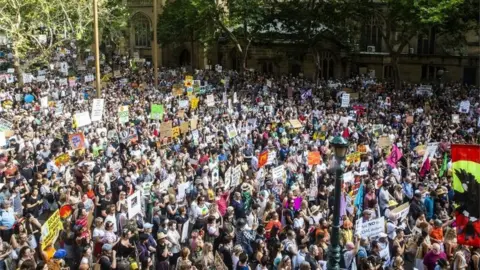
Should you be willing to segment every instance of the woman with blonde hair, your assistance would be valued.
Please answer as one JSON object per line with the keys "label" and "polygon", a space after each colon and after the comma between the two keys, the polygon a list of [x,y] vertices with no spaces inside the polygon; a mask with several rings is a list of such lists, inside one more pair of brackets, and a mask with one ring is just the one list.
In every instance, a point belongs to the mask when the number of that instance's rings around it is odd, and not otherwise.
{"label": "woman with blonde hair", "polygon": [[184,247],[181,251],[180,253],[180,257],[177,260],[176,269],[174,270],[189,269],[192,267],[192,263],[189,258],[190,253],[190,249],[188,247]]}
{"label": "woman with blonde hair", "polygon": [[457,248],[457,235],[456,230],[455,228],[447,227],[445,228],[444,243],[444,250],[446,254],[448,259],[450,259],[453,257],[455,249]]}
{"label": "woman with blonde hair", "polygon": [[203,269],[214,270],[215,268],[215,260],[213,252],[213,245],[210,243],[205,243],[203,251],[203,263],[206,268]]}

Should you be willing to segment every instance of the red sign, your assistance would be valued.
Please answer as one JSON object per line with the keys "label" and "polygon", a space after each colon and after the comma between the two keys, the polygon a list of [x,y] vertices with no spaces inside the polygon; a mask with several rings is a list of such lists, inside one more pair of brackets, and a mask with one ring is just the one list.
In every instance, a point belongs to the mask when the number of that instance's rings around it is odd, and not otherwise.
{"label": "red sign", "polygon": [[258,158],[258,168],[261,168],[267,164],[268,160],[268,151],[265,151],[261,153]]}

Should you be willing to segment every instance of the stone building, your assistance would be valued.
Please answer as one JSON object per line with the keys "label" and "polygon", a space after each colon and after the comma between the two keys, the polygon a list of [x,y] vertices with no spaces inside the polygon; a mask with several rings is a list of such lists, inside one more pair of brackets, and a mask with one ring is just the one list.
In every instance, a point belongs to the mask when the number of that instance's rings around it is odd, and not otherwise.
{"label": "stone building", "polygon": [[[474,31],[467,34],[467,45],[462,54],[448,54],[442,49],[441,42],[433,30],[428,36],[415,36],[404,49],[399,60],[399,69],[402,80],[415,83],[424,83],[458,81],[470,84],[480,84],[480,44],[479,33]],[[370,23],[364,25],[360,34],[360,42],[354,52],[346,52],[339,46],[331,42],[325,42],[318,46],[321,59],[321,65],[320,76],[326,78],[340,78],[356,73],[368,73],[380,79],[392,79],[392,71],[391,60],[386,50],[386,46],[380,37],[379,30],[380,25],[373,19]],[[247,59],[247,68],[275,74],[301,74],[311,78],[315,76],[315,61],[312,52],[287,43],[275,42],[268,44],[255,44],[250,47]],[[201,44],[196,43],[192,44],[186,43],[175,47],[169,46],[163,47],[159,46],[159,66],[192,66],[196,68],[202,68],[206,65],[212,65],[219,64],[228,69],[240,69],[241,58],[233,46],[224,41],[220,41],[211,47],[207,53]],[[153,0],[125,0],[131,10],[129,41],[127,45],[130,54],[137,53],[143,58],[152,60],[151,38],[153,7]],[[166,0],[159,0],[159,15]]]}

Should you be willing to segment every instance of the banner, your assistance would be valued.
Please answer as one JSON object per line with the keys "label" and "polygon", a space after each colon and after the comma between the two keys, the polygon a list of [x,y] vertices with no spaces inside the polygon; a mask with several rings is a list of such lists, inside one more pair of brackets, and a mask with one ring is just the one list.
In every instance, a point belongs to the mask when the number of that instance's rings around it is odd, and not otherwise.
{"label": "banner", "polygon": [[397,207],[390,212],[390,216],[397,220],[404,220],[407,218],[410,208],[410,203],[408,202],[405,203]]}
{"label": "banner", "polygon": [[342,95],[341,102],[341,107],[344,108],[348,108],[350,105],[350,94],[345,93]]}
{"label": "banner", "polygon": [[63,225],[60,216],[58,208],[48,219],[42,226],[41,231],[41,249],[44,250],[47,246],[52,245],[54,244],[58,237],[60,231],[63,230]]}
{"label": "banner", "polygon": [[207,106],[211,107],[215,106],[215,104],[214,95],[212,94],[208,95],[207,96],[206,102]]}
{"label": "banner", "polygon": [[3,132],[7,131],[12,130],[13,124],[13,123],[9,121],[2,118],[0,118],[0,131],[4,131]]}
{"label": "banner", "polygon": [[85,138],[83,132],[79,132],[77,133],[69,134],[69,139],[71,146],[73,150],[83,149],[85,146]]}
{"label": "banner", "polygon": [[458,244],[477,247],[480,247],[480,209],[479,205],[480,195],[480,145],[460,145],[452,144],[451,149],[452,167],[453,177],[454,201],[458,206],[456,209],[457,240]]}
{"label": "banner", "polygon": [[151,107],[150,119],[154,119],[156,120],[163,119],[164,109],[163,105],[159,104],[152,104]]}
{"label": "banner", "polygon": [[88,110],[87,112],[76,113],[74,116],[74,118],[76,125],[77,128],[89,125],[92,123],[90,117]]}
{"label": "banner", "polygon": [[126,199],[128,211],[128,218],[130,219],[134,218],[137,214],[141,214],[142,210],[141,205],[141,193],[140,191],[136,191],[135,193],[131,195]]}
{"label": "banner", "polygon": [[93,122],[97,121],[101,121],[103,116],[104,104],[104,99],[93,99],[92,107],[91,120]]}
{"label": "banner", "polygon": [[127,106],[119,106],[118,111],[119,123],[123,124],[129,122],[129,107]]}

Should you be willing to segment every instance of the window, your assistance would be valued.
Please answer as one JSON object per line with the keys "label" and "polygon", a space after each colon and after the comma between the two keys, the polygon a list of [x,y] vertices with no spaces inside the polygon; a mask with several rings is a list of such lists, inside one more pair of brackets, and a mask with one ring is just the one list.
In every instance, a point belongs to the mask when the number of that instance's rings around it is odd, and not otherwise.
{"label": "window", "polygon": [[320,77],[326,79],[334,78],[334,73],[335,63],[332,54],[329,52],[322,52],[321,55],[321,59],[320,64],[321,62],[321,68]]}
{"label": "window", "polygon": [[138,47],[151,47],[151,37],[150,22],[149,18],[145,15],[141,13],[136,13],[132,18],[132,24],[134,28],[135,32],[135,46]]}
{"label": "window", "polygon": [[382,23],[380,23],[378,19],[373,16],[366,22],[365,21],[363,28],[361,36],[361,50],[363,51],[367,51],[367,47],[370,46],[374,46],[376,52],[381,52],[382,42],[381,34],[382,28]]}
{"label": "window", "polygon": [[432,81],[430,80],[440,79],[441,77],[438,73],[439,70],[444,70],[445,72],[445,68],[443,67],[428,65],[422,65],[422,72],[421,79],[423,80],[427,80]]}
{"label": "window", "polygon": [[423,54],[430,55],[435,53],[435,31],[433,27],[429,32],[430,33],[418,35],[417,46],[417,53],[419,54]]}

